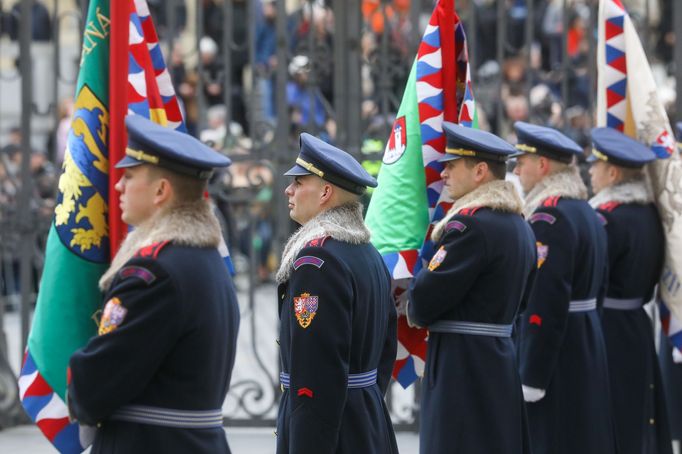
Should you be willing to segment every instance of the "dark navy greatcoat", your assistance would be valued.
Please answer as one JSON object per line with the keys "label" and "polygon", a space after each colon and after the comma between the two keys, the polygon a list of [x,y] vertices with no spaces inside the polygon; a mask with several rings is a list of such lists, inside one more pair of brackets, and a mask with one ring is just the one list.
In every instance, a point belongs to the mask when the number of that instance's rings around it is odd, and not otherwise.
{"label": "dark navy greatcoat", "polygon": [[[528,434],[514,344],[510,337],[494,337],[479,335],[432,332],[429,336],[421,405],[420,452],[424,454],[479,453],[519,454],[528,452]],[[536,262],[534,237],[530,228],[520,215],[480,207],[455,215],[449,222],[437,246],[437,252],[429,267],[421,270],[413,281],[410,291],[409,316],[413,323],[427,327],[438,321],[460,321],[507,325],[512,324],[531,284]]]}
{"label": "dark navy greatcoat", "polygon": [[672,345],[665,332],[661,331],[659,353],[659,357],[662,379],[666,401],[666,406],[671,436],[672,440],[682,440],[682,388],[679,383],[682,383],[682,363],[675,363],[672,356]]}
{"label": "dark navy greatcoat", "polygon": [[[290,278],[279,286],[280,334],[281,364],[283,372],[290,374],[290,387],[285,389],[280,402],[277,426],[277,454],[393,454],[398,452],[391,421],[384,401],[397,351],[397,316],[391,293],[390,277],[381,256],[371,244],[352,244],[327,238],[310,241],[298,254]],[[349,389],[347,385],[349,374],[360,374],[378,368],[378,382],[365,388]]]}
{"label": "dark navy greatcoat", "polygon": [[617,452],[612,420],[606,353],[600,318],[597,310],[581,312],[569,312],[569,302],[603,297],[606,282],[607,262],[607,241],[604,229],[596,213],[585,200],[550,197],[528,218],[536,238],[538,251],[538,270],[534,288],[527,308],[521,318],[520,355],[521,378],[524,385],[545,390],[547,394],[540,400],[526,405],[534,454],[607,454]]}
{"label": "dark navy greatcoat", "polygon": [[215,247],[202,248],[161,243],[142,249],[119,270],[105,296],[105,302],[117,301],[119,317],[125,310],[124,317],[109,325],[103,320],[99,332],[115,329],[91,339],[85,347],[74,354],[70,361],[71,380],[68,389],[68,399],[71,415],[85,425],[99,425],[92,453],[229,453],[224,430],[220,428],[208,429],[174,428],[108,419],[117,409],[128,404],[197,411],[220,409],[228,390],[236,349],[239,313],[234,287],[223,260]]}
{"label": "dark navy greatcoat", "polygon": [[[633,310],[603,309],[602,323],[607,351],[615,425],[620,454],[663,454],[672,452],[672,448],[666,411],[664,394],[654,341],[652,323],[642,306]],[[598,213],[602,217],[608,238],[609,277],[606,298],[623,299],[641,299],[643,304],[651,300],[662,269],[664,249],[664,239],[662,227],[656,208],[653,204],[619,203],[609,202],[598,207]]]}

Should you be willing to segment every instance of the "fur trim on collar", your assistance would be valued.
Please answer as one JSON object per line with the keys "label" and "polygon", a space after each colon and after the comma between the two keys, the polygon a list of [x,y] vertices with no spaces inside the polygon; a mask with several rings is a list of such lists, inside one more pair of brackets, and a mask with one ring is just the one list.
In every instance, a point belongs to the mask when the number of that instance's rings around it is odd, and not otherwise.
{"label": "fur trim on collar", "polygon": [[512,182],[501,180],[494,180],[479,187],[459,198],[450,209],[444,218],[439,221],[436,225],[431,236],[434,241],[440,240],[444,229],[450,219],[464,209],[476,207],[485,207],[493,210],[520,214],[522,209],[522,202]]}
{"label": "fur trim on collar", "polygon": [[587,189],[581,177],[577,166],[571,165],[567,169],[557,172],[546,177],[535,186],[525,197],[523,213],[525,218],[528,219],[544,200],[550,197],[558,196],[573,199],[587,199]]}
{"label": "fur trim on collar", "polygon": [[197,203],[177,206],[160,212],[147,222],[129,233],[121,245],[109,268],[100,279],[99,286],[102,291],[107,291],[116,274],[135,254],[141,248],[158,242],[169,241],[177,245],[200,247],[219,247],[222,235],[220,225],[208,201],[204,200]]}
{"label": "fur trim on collar", "polygon": [[277,284],[285,283],[290,277],[294,261],[301,250],[310,241],[317,238],[329,236],[336,240],[352,244],[364,244],[370,241],[370,233],[365,224],[362,216],[363,208],[361,202],[352,202],[324,211],[299,228],[288,240],[284,250],[280,267],[276,275]]}
{"label": "fur trim on collar", "polygon": [[642,178],[621,183],[605,188],[588,201],[593,208],[597,208],[601,205],[607,202],[616,202],[626,204],[647,204],[653,202],[653,197],[652,192],[644,178]]}

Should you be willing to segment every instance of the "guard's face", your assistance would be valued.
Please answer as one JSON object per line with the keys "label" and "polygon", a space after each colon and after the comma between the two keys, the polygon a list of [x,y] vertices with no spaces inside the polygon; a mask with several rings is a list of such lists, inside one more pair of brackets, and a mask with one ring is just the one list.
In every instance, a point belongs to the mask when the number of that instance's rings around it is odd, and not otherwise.
{"label": "guard's face", "polygon": [[321,198],[324,186],[320,178],[314,175],[307,175],[303,176],[295,176],[291,184],[285,189],[285,194],[288,199],[288,206],[291,219],[302,225],[306,223],[321,211],[320,198]]}
{"label": "guard's face", "polygon": [[518,176],[520,183],[525,194],[528,194],[542,178],[540,160],[538,156],[531,154],[525,154],[517,157],[517,162],[513,173]]}
{"label": "guard's face", "polygon": [[468,168],[464,159],[457,159],[445,162],[445,166],[441,174],[446,189],[452,199],[457,199],[470,192],[477,187],[474,178],[476,166]]}
{"label": "guard's face", "polygon": [[613,183],[609,170],[611,169],[607,162],[601,161],[596,161],[590,166],[589,172],[591,179],[591,184],[593,192],[596,194]]}
{"label": "guard's face", "polygon": [[158,179],[151,178],[147,164],[138,166],[125,168],[123,175],[120,180],[116,183],[115,188],[120,194],[120,206],[122,213],[122,220],[126,223],[133,226],[138,226],[150,218],[155,211],[155,205],[154,200],[158,190]]}

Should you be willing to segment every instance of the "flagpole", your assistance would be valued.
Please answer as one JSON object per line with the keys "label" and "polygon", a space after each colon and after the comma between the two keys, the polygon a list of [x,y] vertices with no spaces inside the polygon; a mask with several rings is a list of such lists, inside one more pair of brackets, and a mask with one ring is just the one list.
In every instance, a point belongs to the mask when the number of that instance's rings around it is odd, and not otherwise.
{"label": "flagpole", "polygon": [[677,30],[674,53],[676,57],[672,60],[675,62],[675,78],[677,90],[677,95],[675,101],[675,121],[682,121],[682,95],[680,94],[682,91],[682,36],[680,36],[680,30],[682,30],[682,2],[676,1],[678,2],[673,2],[673,30]]}
{"label": "flagpole", "polygon": [[115,163],[123,157],[126,143],[126,135],[124,122],[127,111],[127,91],[129,28],[130,24],[130,0],[112,0],[110,4],[111,34],[110,40],[109,91],[109,109],[110,114],[109,135],[109,192],[108,196],[110,249],[112,258],[116,253],[119,246],[125,235],[127,228],[121,219],[121,213],[117,193],[114,187],[121,175],[121,170],[114,168]]}

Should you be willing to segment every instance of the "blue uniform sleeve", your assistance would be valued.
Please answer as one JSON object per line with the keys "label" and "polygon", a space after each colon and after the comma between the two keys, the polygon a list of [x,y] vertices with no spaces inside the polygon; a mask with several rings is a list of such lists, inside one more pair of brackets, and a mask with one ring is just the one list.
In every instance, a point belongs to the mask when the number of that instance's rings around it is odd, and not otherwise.
{"label": "blue uniform sleeve", "polygon": [[576,243],[575,233],[569,224],[555,208],[542,208],[535,212],[546,214],[542,219],[531,224],[536,240],[538,262],[534,285],[525,311],[521,321],[521,348],[520,355],[522,384],[536,388],[547,389],[555,369],[567,326],[571,296],[574,264],[574,252],[572,248]]}
{"label": "blue uniform sleeve", "polygon": [[84,348],[74,353],[70,360],[71,381],[68,387],[69,410],[72,417],[87,425],[94,425],[108,418],[115,410],[131,401],[143,391],[174,344],[179,335],[178,320],[182,319],[179,296],[169,275],[154,260],[141,258],[129,261],[123,270],[131,271],[127,277],[115,279],[113,287],[108,293],[100,324],[99,335],[91,339]]}
{"label": "blue uniform sleeve", "polygon": [[444,314],[450,311],[460,304],[484,266],[487,253],[485,239],[474,218],[470,216],[454,216],[451,222],[457,223],[458,228],[452,228],[445,233],[429,265],[421,270],[413,280],[410,287],[409,304],[409,314],[410,320],[419,325],[425,327],[440,319]]}
{"label": "blue uniform sleeve", "polygon": [[333,454],[336,450],[342,416],[347,394],[353,309],[353,285],[349,270],[322,247],[308,247],[299,252],[299,257],[310,256],[322,261],[321,266],[302,266],[292,273],[289,286],[293,307],[286,312],[290,318],[290,388],[288,396],[291,410],[289,424],[289,452],[304,454]]}

